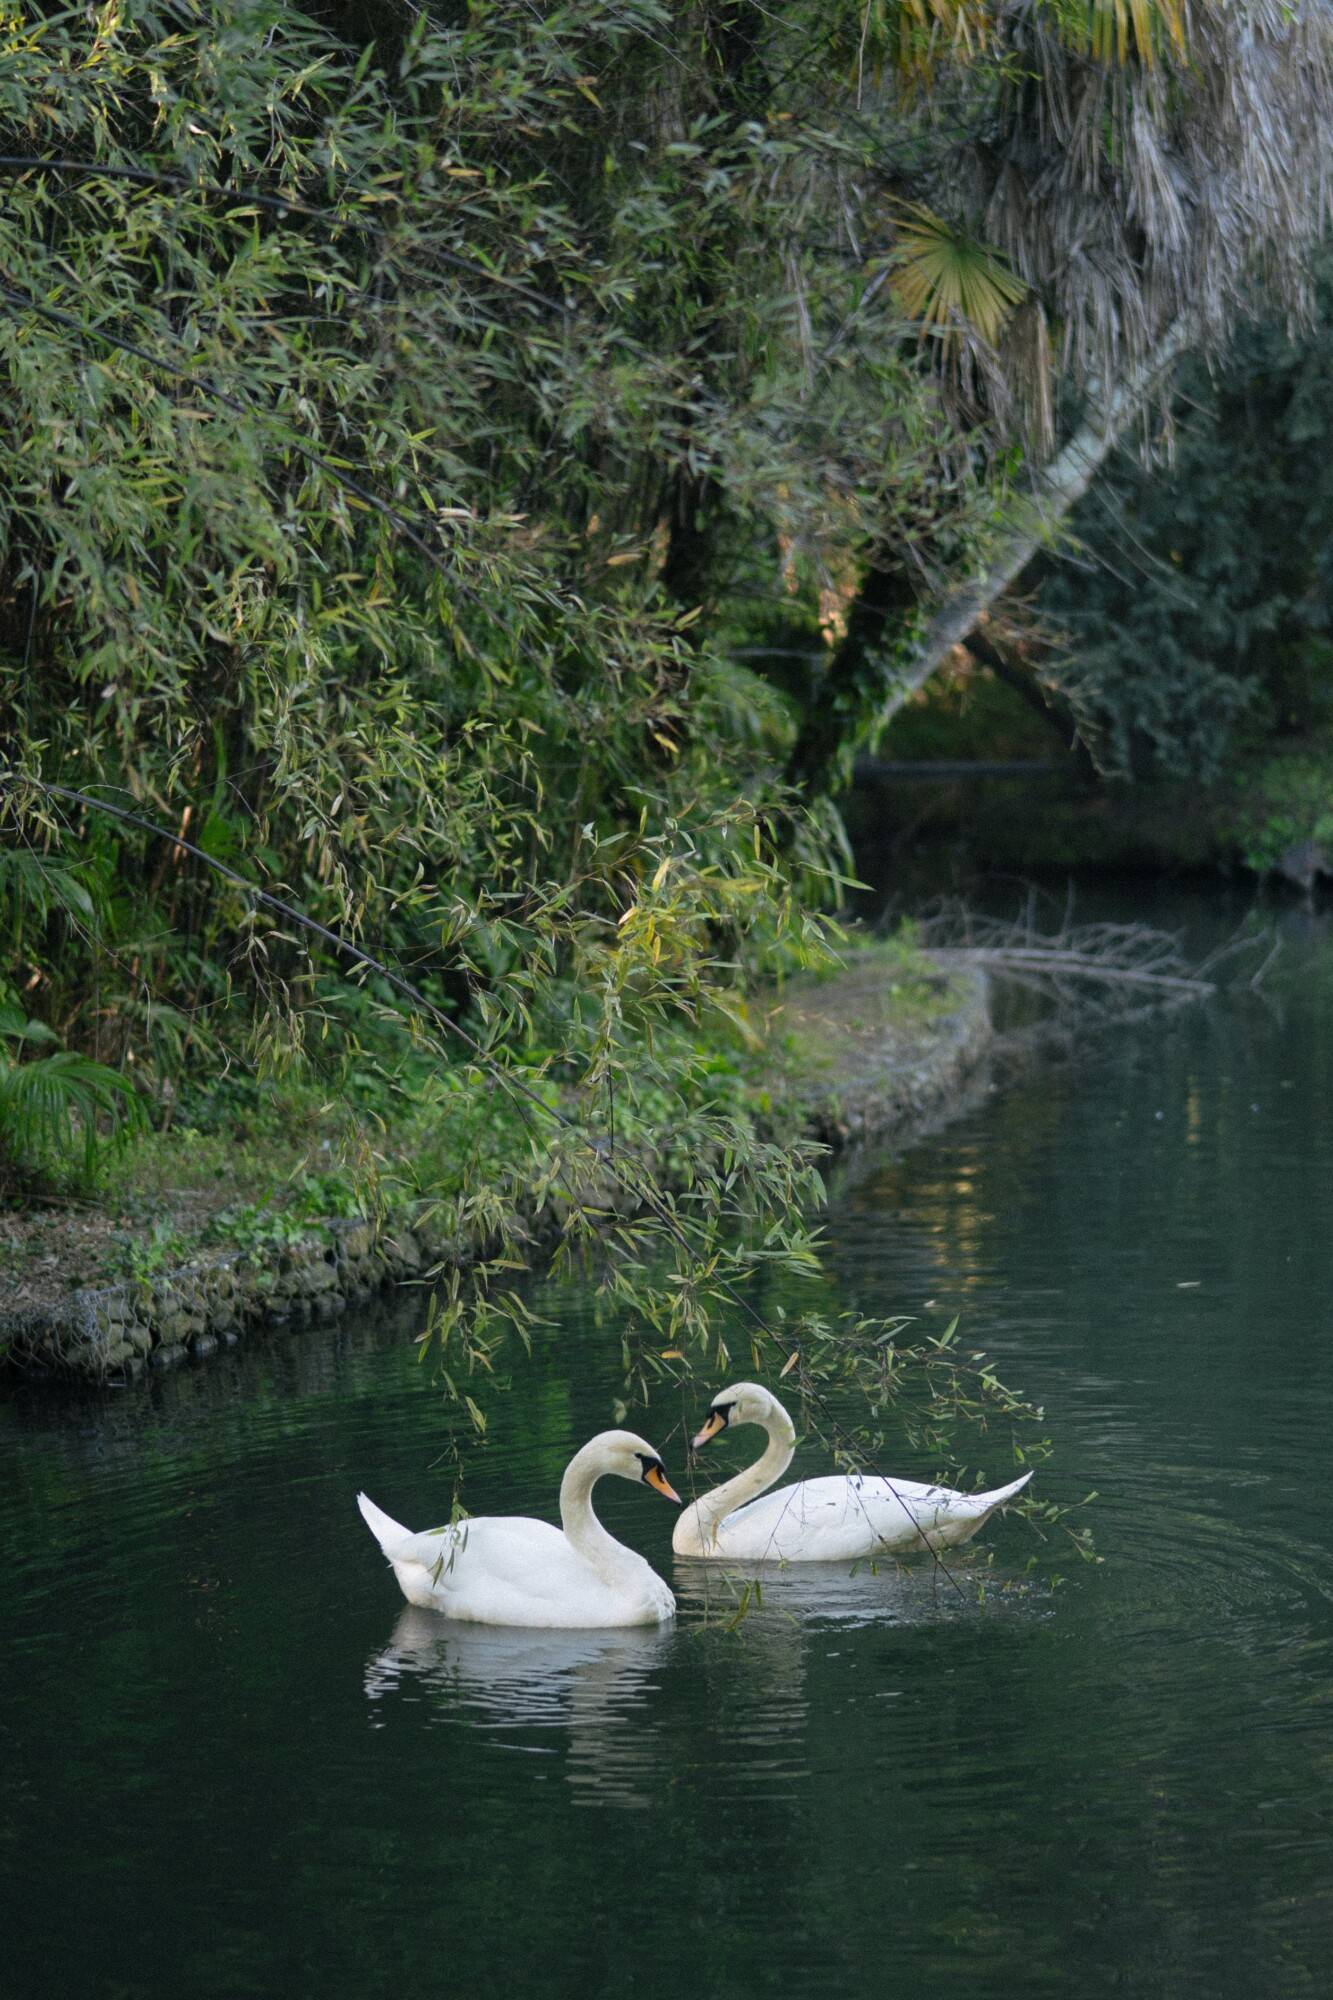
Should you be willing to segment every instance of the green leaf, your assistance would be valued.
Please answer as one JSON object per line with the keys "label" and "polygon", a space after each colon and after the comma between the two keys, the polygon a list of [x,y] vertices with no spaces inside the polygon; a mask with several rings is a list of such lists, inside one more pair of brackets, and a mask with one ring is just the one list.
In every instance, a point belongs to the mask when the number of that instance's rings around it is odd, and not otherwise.
{"label": "green leaf", "polygon": [[897,300],[909,317],[947,336],[957,336],[962,321],[994,346],[1010,313],[1027,295],[1027,284],[1012,271],[999,251],[920,204],[906,204],[897,231],[897,244],[890,262],[890,287]]}

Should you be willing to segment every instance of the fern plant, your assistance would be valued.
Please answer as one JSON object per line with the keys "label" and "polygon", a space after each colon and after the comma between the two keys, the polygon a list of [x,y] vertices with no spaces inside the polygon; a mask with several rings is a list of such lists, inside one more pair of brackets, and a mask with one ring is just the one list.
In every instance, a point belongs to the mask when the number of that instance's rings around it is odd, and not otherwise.
{"label": "fern plant", "polygon": [[[46,1165],[53,1163],[63,1176],[88,1184],[95,1176],[100,1157],[108,1147],[114,1148],[144,1123],[144,1110],[128,1078],[106,1065],[56,1045],[58,1038],[47,1025],[31,1018],[11,999],[0,998],[0,1167],[8,1176],[28,1181],[39,1176]],[[44,1046],[45,1054],[29,1053]]]}

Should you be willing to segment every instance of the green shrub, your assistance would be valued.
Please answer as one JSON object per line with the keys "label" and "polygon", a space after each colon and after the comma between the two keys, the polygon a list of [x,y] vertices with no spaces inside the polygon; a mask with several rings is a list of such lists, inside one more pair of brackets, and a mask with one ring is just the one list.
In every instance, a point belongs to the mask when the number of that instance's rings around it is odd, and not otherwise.
{"label": "green shrub", "polygon": [[1278,872],[1300,876],[1300,851],[1307,848],[1322,849],[1326,857],[1333,857],[1333,748],[1330,744],[1327,757],[1301,751],[1271,758],[1254,769],[1247,769],[1238,782],[1233,834],[1245,865],[1259,873]]}

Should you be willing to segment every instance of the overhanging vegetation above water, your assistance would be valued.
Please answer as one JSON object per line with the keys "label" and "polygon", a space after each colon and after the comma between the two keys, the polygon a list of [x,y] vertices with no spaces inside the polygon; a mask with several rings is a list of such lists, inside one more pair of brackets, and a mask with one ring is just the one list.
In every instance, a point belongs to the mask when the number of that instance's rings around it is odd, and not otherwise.
{"label": "overhanging vegetation above water", "polygon": [[[967,6],[723,11],[616,0],[542,16],[501,3],[438,19],[417,8],[197,8],[184,26],[145,3],[91,19],[14,14],[0,42],[2,349],[13,420],[1,436],[0,681],[9,718],[3,769],[119,800],[433,983],[459,1018],[486,995],[499,1037],[561,1046],[568,985],[588,1008],[610,965],[638,959],[602,1019],[639,983],[741,987],[812,948],[801,927],[842,865],[830,794],[901,693],[924,630],[1040,539],[1030,499],[1081,483],[1169,349],[1223,336],[1255,280],[1295,304],[1322,214],[1319,173],[1333,106],[1323,14],[1262,4],[1222,10]],[[320,1000],[320,1034],[341,1029],[298,942],[205,879],[170,839],[104,823],[17,783],[4,795],[11,836],[60,861],[102,951],[93,999],[86,950],[30,906],[31,880],[6,868],[15,946],[5,978],[72,1052],[134,1070],[148,1099],[184,1067],[218,1062]],[[675,968],[662,977],[663,910],[625,929],[628,907],[668,869]]]}
{"label": "overhanging vegetation above water", "polygon": [[[0,1367],[105,1381],[208,1355],[252,1326],[331,1318],[387,1283],[423,1285],[492,1251],[498,1233],[516,1228],[532,1250],[551,1252],[568,1220],[571,1192],[554,1177],[539,1205],[529,1195],[531,1133],[494,1091],[469,1091],[461,1073],[432,1091],[429,1070],[409,1058],[392,1096],[361,1104],[360,1175],[350,1151],[343,1171],[311,1171],[311,1161],[329,1157],[329,1131],[349,1138],[305,1085],[279,1085],[270,1104],[241,1086],[196,1100],[202,1123],[134,1142],[94,1204],[0,1219],[7,1301],[0,1315]],[[798,1147],[807,1134],[836,1147],[854,1138],[905,1138],[953,1108],[984,1055],[990,1032],[984,984],[975,974],[940,974],[911,947],[891,945],[859,950],[844,973],[801,987],[757,1016],[749,1041],[723,1025],[693,1051],[710,1079],[710,1097],[684,1125],[668,1102],[623,1127],[619,1142],[667,1186],[683,1188],[711,1141],[707,1114],[722,1099],[751,1141]],[[635,1211],[625,1192],[604,1176],[597,1194],[604,1224]],[[477,1161],[494,1198],[489,1212],[467,1204]]]}

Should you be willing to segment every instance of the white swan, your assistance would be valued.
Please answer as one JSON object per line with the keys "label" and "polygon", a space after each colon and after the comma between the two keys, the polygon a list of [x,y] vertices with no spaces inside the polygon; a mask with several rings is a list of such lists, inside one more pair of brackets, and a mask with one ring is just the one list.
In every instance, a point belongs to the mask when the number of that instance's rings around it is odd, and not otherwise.
{"label": "white swan", "polygon": [[696,1451],[731,1425],[758,1424],[768,1432],[769,1444],[757,1463],[684,1508],[673,1533],[673,1549],[680,1555],[787,1561],[840,1560],[884,1554],[901,1555],[954,1546],[969,1539],[992,1513],[1020,1491],[1032,1474],[989,1492],[967,1495],[950,1488],[869,1475],[837,1475],[807,1480],[766,1492],[791,1462],[797,1438],[788,1412],[767,1389],[752,1383],[739,1383],[715,1395],[704,1425],[692,1442]]}
{"label": "white swan", "polygon": [[624,1431],[607,1431],[593,1438],[569,1463],[559,1489],[563,1530],[529,1517],[473,1517],[446,1528],[415,1534],[390,1519],[363,1494],[357,1495],[360,1511],[389,1561],[405,1597],[412,1604],[476,1623],[530,1627],[585,1628],[654,1624],[674,1616],[675,1600],[669,1588],[640,1556],[614,1539],[598,1521],[590,1502],[594,1483],[608,1473],[646,1484],[679,1505],[658,1454],[643,1439]]}

